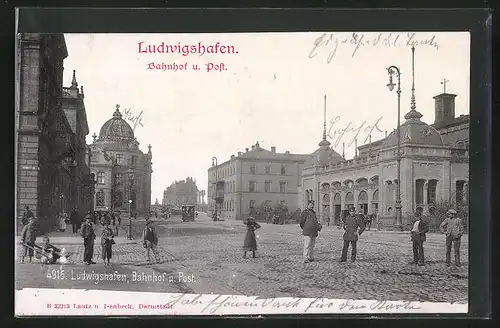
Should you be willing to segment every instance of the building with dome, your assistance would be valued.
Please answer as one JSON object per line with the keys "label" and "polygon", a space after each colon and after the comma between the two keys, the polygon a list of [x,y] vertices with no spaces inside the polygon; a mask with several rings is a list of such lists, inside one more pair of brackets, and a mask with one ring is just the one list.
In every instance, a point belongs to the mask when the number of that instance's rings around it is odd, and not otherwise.
{"label": "building with dome", "polygon": [[150,144],[146,155],[141,151],[137,140],[131,127],[123,118],[118,104],[112,117],[100,129],[99,136],[93,135],[94,141],[90,146],[91,156],[90,168],[96,179],[94,209],[98,211],[102,210],[129,211],[129,200],[131,200],[130,209],[133,213],[144,214],[149,213],[151,204],[151,192],[152,154]]}
{"label": "building with dome", "polygon": [[[403,224],[407,224],[411,216],[417,208],[421,208],[425,214],[431,214],[438,203],[460,204],[467,201],[468,172],[469,116],[455,117],[455,95],[444,93],[435,97],[435,122],[431,126],[421,120],[423,115],[417,111],[413,96],[411,110],[403,117],[406,121],[400,126],[401,164],[401,193]],[[322,220],[329,219],[337,224],[348,209],[352,207],[363,210],[367,214],[378,214],[381,226],[393,226],[395,218],[395,206],[397,181],[397,129],[383,139],[358,147],[354,158],[347,160],[330,147],[330,143],[326,138],[326,123],[323,138],[319,144],[319,148],[311,154],[303,165],[298,206],[303,209],[308,200],[315,200],[316,210]]]}

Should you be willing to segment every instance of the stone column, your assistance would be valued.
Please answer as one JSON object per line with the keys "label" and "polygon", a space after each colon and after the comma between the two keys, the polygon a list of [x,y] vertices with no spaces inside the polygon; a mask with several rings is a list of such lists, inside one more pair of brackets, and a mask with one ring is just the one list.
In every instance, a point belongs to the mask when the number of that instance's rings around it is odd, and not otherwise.
{"label": "stone column", "polygon": [[368,204],[368,214],[371,214],[372,212],[372,206],[373,194],[374,190],[373,188],[369,188],[368,190],[367,188]]}
{"label": "stone column", "polygon": [[429,213],[428,202],[428,181],[426,180],[423,185],[423,201],[424,205],[423,214],[427,215]]}

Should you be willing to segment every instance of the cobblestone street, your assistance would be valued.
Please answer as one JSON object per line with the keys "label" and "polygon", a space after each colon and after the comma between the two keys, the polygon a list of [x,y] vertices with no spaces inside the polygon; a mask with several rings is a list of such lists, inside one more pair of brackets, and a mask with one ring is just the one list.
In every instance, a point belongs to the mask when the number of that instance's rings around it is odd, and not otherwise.
{"label": "cobblestone street", "polygon": [[[122,233],[113,249],[113,267],[106,267],[99,263],[101,259],[100,238],[96,240],[94,259],[98,264],[90,266],[82,265],[83,247],[80,237],[74,236],[52,236],[53,243],[74,253],[72,257],[73,261],[63,267],[67,272],[74,271],[117,272],[130,276],[141,273],[148,275],[165,275],[175,277],[171,282],[96,282],[53,279],[47,278],[47,270],[58,269],[60,265],[18,264],[16,279],[18,289],[25,287],[103,289],[137,291],[258,295],[262,297],[316,297],[358,299],[404,300],[440,302],[466,302],[468,292],[468,241],[465,235],[462,241],[461,253],[463,261],[463,267],[446,267],[444,261],[445,252],[444,235],[429,233],[425,245],[426,266],[421,267],[408,264],[412,259],[412,247],[408,233],[367,231],[359,238],[357,262],[339,263],[342,242],[342,231],[334,227],[324,227],[316,241],[315,262],[307,264],[302,263],[302,235],[298,225],[270,225],[264,223],[257,233],[258,247],[257,258],[243,258],[242,246],[246,230],[242,223],[237,221],[213,222],[202,213],[196,222],[184,223],[177,217],[166,220],[159,220],[155,223],[160,238],[159,247],[164,263],[147,265],[144,250],[140,241],[127,241]],[[141,226],[143,222],[139,221],[136,226]]]}

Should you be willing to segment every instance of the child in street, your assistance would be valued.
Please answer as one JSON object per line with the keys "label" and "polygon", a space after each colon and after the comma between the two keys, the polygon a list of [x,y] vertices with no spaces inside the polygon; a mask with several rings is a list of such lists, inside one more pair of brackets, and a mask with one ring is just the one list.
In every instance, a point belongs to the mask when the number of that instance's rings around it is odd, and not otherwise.
{"label": "child in street", "polygon": [[110,265],[110,260],[112,256],[112,245],[115,244],[113,231],[112,230],[109,225],[109,221],[106,221],[102,232],[101,240],[102,252],[102,256],[104,263],[105,267]]}
{"label": "child in street", "polygon": [[244,253],[243,257],[246,258],[246,253],[249,251],[253,252],[252,253],[252,257],[255,258],[255,253],[257,249],[257,245],[255,233],[255,230],[260,228],[261,226],[257,223],[253,217],[248,217],[244,222],[244,223],[247,227],[247,232],[245,237],[243,249]]}

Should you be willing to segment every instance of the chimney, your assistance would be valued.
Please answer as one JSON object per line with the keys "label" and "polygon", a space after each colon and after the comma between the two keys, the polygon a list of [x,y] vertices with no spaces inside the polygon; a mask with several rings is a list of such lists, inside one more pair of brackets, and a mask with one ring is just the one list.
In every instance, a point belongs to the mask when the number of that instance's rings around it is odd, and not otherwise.
{"label": "chimney", "polygon": [[238,152],[238,156],[241,156],[243,153],[242,152]]}
{"label": "chimney", "polygon": [[453,94],[443,93],[434,97],[435,101],[435,120],[434,124],[443,123],[455,119],[455,97],[458,95]]}
{"label": "chimney", "polygon": [[286,151],[285,154],[288,155],[290,154],[290,151]]}
{"label": "chimney", "polygon": [[230,159],[231,158],[232,161],[235,157],[234,155],[231,155]]}
{"label": "chimney", "polygon": [[249,150],[249,148],[245,148],[245,151],[248,152]]}
{"label": "chimney", "polygon": [[252,145],[251,148],[253,151],[255,149],[255,145]]}
{"label": "chimney", "polygon": [[276,153],[276,147],[274,146],[271,147],[271,152],[274,153]]}

